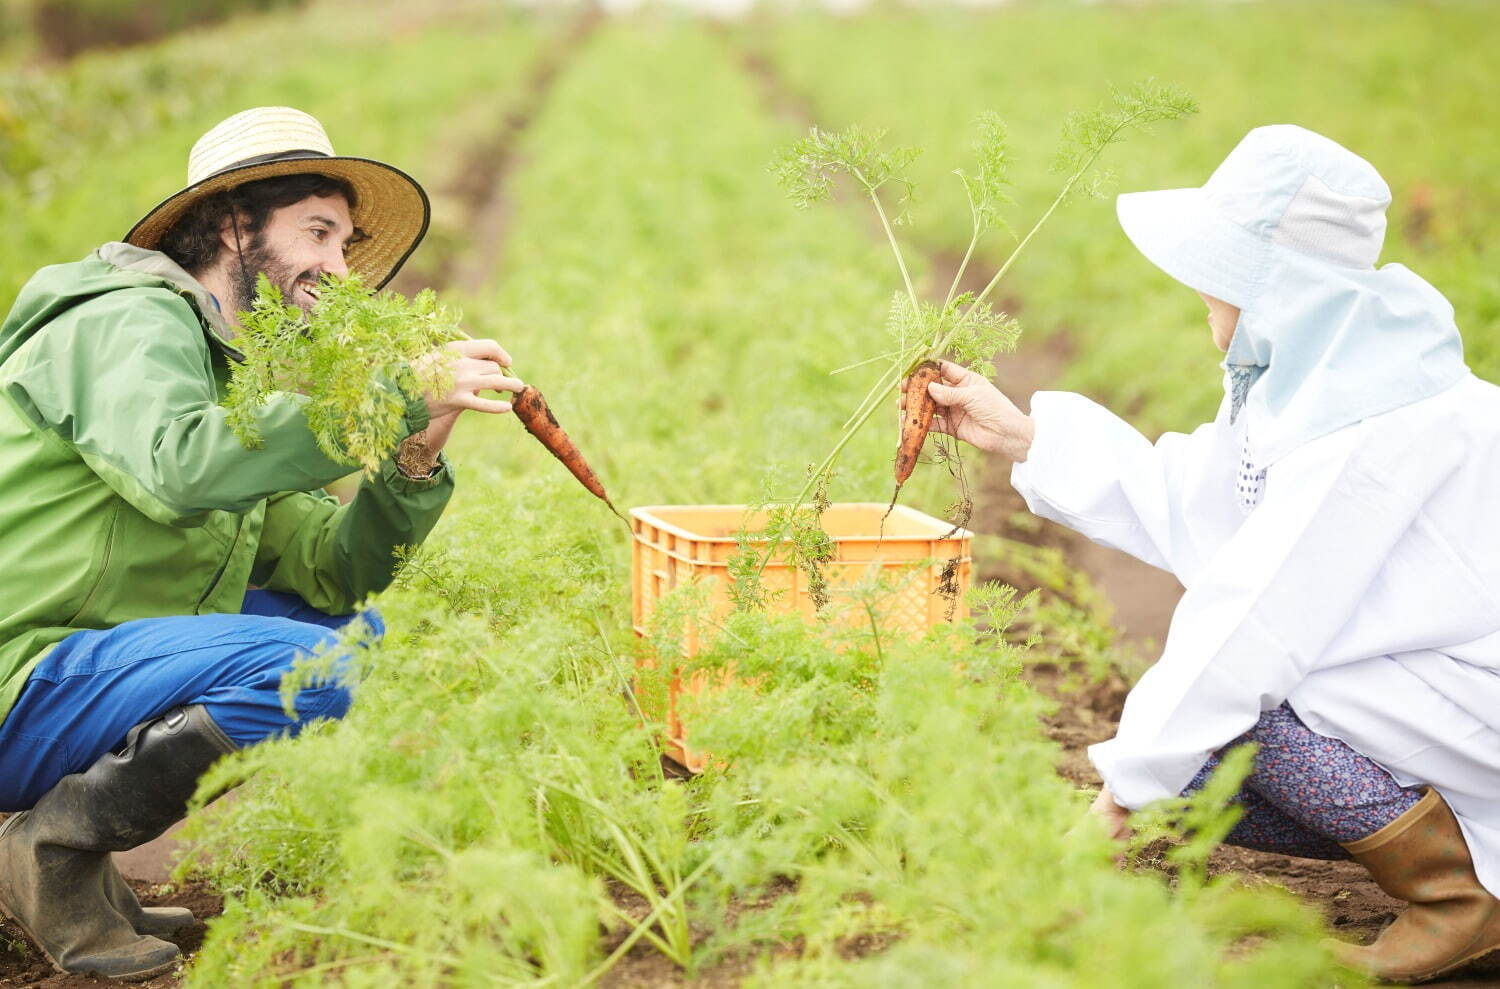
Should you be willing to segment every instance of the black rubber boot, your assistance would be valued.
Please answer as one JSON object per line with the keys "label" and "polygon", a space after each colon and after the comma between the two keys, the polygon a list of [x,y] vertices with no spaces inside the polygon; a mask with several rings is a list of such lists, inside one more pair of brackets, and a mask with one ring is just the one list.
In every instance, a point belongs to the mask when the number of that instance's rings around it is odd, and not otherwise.
{"label": "black rubber boot", "polygon": [[199,777],[221,757],[236,748],[200,706],[178,708],[132,729],[121,751],[104,755],[84,772],[65,777],[31,809],[11,817],[0,828],[0,908],[30,936],[59,971],[138,981],[169,970],[180,958],[176,945],[138,932],[114,904],[119,892],[110,852],[128,850],[161,835],[184,814]]}
{"label": "black rubber boot", "polygon": [[196,921],[191,911],[184,908],[166,907],[142,907],[133,889],[110,861],[105,874],[106,895],[110,903],[130,924],[136,933],[150,935],[161,938],[170,936],[190,926]]}

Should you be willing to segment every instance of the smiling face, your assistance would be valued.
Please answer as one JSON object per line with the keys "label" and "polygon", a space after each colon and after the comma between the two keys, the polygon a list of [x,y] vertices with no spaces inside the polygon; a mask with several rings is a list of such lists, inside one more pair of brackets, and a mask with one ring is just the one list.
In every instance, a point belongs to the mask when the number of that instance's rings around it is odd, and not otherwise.
{"label": "smiling face", "polygon": [[1214,344],[1222,351],[1227,351],[1240,316],[1241,309],[1219,299],[1198,291],[1198,293],[1208,307],[1208,321],[1211,328]]}
{"label": "smiling face", "polygon": [[[311,196],[271,212],[264,227],[244,243],[243,264],[231,264],[230,269],[235,281],[233,312],[248,310],[256,294],[256,277],[263,271],[285,300],[309,312],[316,301],[318,280],[325,273],[341,278],[348,274],[347,249],[362,236],[353,225],[347,201],[340,194],[329,196]],[[234,225],[226,220],[221,236],[227,249],[232,252],[236,250]]]}

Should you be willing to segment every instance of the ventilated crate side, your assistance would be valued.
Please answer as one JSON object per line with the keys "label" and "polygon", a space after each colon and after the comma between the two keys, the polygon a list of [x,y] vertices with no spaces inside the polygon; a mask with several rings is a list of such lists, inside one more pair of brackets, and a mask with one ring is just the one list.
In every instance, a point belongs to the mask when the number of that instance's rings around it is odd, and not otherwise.
{"label": "ventilated crate side", "polygon": [[[878,528],[887,506],[872,504],[838,504],[824,514],[823,523],[834,542],[835,558],[824,568],[832,589],[863,579],[868,565],[878,559],[883,570],[900,571],[917,561],[931,560],[927,581],[911,580],[883,621],[888,631],[919,634],[941,621],[968,614],[961,600],[955,604],[938,593],[943,568],[956,554],[959,560],[955,578],[960,589],[967,588],[971,571],[969,532],[950,533],[950,525],[900,505],[888,517],[883,539]],[[732,609],[727,561],[738,549],[732,535],[747,518],[743,506],[663,506],[633,510],[636,531],[635,556],[634,628],[643,635],[656,602],[666,593],[697,577],[711,581],[712,616],[717,620]],[[772,560],[761,577],[767,590],[788,592],[772,602],[773,609],[795,611],[812,618],[814,610],[803,574],[783,562]],[[763,517],[751,517],[751,526],[765,523]]]}
{"label": "ventilated crate side", "polygon": [[[887,518],[884,504],[832,504],[821,519],[834,544],[834,559],[823,567],[832,591],[864,579],[873,563],[886,573],[897,573],[895,590],[882,600],[878,609],[883,633],[917,636],[939,623],[968,615],[961,597],[971,579],[970,533],[900,505]],[[633,624],[638,634],[646,635],[653,610],[664,595],[692,580],[702,579],[709,585],[711,614],[716,622],[732,609],[728,561],[738,550],[733,534],[747,523],[744,506],[662,506],[633,509]],[[666,712],[649,712],[667,722],[666,754],[694,771],[700,771],[711,757],[688,748],[677,708],[678,696],[709,691],[733,679],[733,670],[698,670],[683,678],[674,673],[668,684]],[[762,574],[762,586],[770,593],[772,610],[795,611],[812,621],[816,613],[803,573],[781,560],[772,560]],[[953,577],[958,590],[958,601],[939,595],[943,569],[957,556]],[[683,649],[693,656],[707,641],[702,629],[684,628]],[[764,526],[764,515],[748,519],[748,527]],[[849,621],[865,622],[865,615],[850,614]]]}

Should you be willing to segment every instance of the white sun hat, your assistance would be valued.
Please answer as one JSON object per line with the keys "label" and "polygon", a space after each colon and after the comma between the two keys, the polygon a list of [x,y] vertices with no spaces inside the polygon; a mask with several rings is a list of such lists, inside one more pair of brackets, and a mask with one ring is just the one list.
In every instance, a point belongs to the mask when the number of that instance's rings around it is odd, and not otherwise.
{"label": "white sun hat", "polygon": [[1240,142],[1202,187],[1121,194],[1117,201],[1117,214],[1125,232],[1146,257],[1180,282],[1243,309],[1251,307],[1260,290],[1275,246],[1297,251],[1335,266],[1372,270],[1383,246],[1390,189],[1372,165],[1332,140],[1293,124],[1256,127]]}
{"label": "white sun hat", "polygon": [[1467,374],[1452,306],[1436,289],[1399,263],[1375,267],[1383,246],[1391,190],[1369,162],[1330,139],[1299,126],[1282,124],[1253,128],[1201,187],[1120,194],[1116,211],[1125,233],[1147,258],[1179,282],[1242,310],[1226,356],[1226,409],[1232,423],[1243,407],[1249,417],[1247,451],[1253,465],[1262,469],[1304,443],[1361,420],[1437,394]]}
{"label": "white sun hat", "polygon": [[357,201],[351,213],[352,223],[367,236],[349,246],[348,265],[376,289],[390,280],[426,234],[430,215],[429,200],[420,185],[402,170],[372,159],[336,155],[324,128],[313,116],[294,108],[273,106],[244,110],[215,125],[195,143],[188,156],[187,187],[164,200],[135,224],[124,240],[145,249],[154,249],[191,206],[204,198],[254,180],[296,174],[321,174],[345,181],[354,189]]}

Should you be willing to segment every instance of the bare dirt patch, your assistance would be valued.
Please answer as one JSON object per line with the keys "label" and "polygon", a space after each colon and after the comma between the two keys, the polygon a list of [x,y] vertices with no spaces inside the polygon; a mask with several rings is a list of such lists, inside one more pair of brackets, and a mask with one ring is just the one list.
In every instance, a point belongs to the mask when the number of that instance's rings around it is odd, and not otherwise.
{"label": "bare dirt patch", "polygon": [[[523,137],[546,104],[555,80],[604,18],[603,9],[589,4],[562,36],[554,41],[538,60],[518,94],[504,102],[497,121],[464,121],[459,129],[472,135],[464,148],[448,159],[453,165],[432,187],[433,224],[426,242],[391,283],[391,288],[409,297],[424,287],[473,293],[484,285],[498,266],[514,210],[508,180],[524,162],[519,152]],[[493,106],[481,105],[470,113],[489,114],[496,112]]]}
{"label": "bare dirt patch", "polygon": [[[638,941],[600,981],[602,989],[644,989],[648,987],[693,987],[697,989],[718,989],[739,986],[755,967],[759,959],[766,956],[793,957],[801,953],[802,945],[795,940],[746,946],[697,969],[690,975],[644,941]],[[723,929],[732,929],[744,915],[765,909],[783,897],[793,893],[796,887],[793,880],[782,878],[758,897],[737,899],[730,902],[723,918]],[[617,905],[637,922],[649,915],[649,906],[642,897],[618,884],[611,883],[609,892]],[[607,936],[602,947],[606,955],[623,943],[629,931],[620,927]],[[700,947],[710,934],[707,930],[695,928],[692,932],[695,949]]]}

